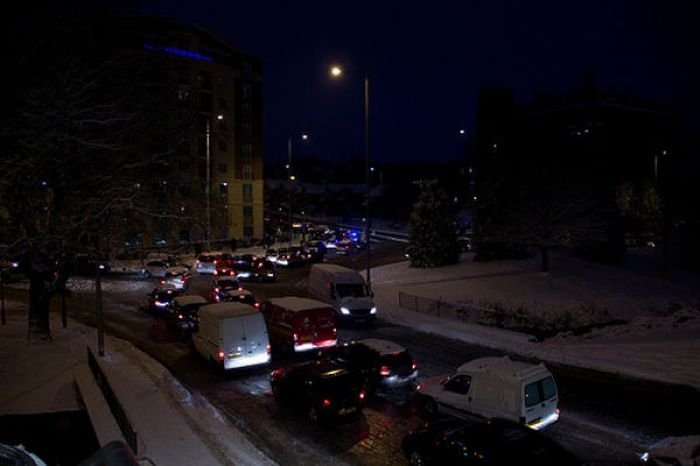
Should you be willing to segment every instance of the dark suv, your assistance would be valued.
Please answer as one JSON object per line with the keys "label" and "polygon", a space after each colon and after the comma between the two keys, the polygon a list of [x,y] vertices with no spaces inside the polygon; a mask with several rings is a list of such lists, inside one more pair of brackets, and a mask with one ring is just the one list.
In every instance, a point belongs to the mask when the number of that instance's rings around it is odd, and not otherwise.
{"label": "dark suv", "polygon": [[325,349],[319,353],[319,359],[328,360],[347,367],[351,370],[362,374],[370,390],[379,395],[392,398],[397,397],[404,401],[413,394],[416,384],[417,372],[417,366],[413,358],[406,349],[393,342],[379,339],[363,339]]}
{"label": "dark suv", "polygon": [[361,375],[345,367],[329,361],[313,361],[286,368],[281,368],[272,372],[270,379],[273,395],[278,403],[287,405],[306,414],[314,422],[326,421],[345,415],[360,413],[364,407],[367,392]]}

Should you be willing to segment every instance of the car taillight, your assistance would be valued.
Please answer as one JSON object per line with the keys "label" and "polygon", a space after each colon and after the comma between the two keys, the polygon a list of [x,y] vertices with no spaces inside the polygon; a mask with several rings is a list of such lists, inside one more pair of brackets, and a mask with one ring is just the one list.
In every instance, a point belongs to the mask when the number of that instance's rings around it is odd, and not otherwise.
{"label": "car taillight", "polygon": [[225,354],[224,351],[219,351],[218,353],[218,357],[220,361],[223,361],[224,359]]}
{"label": "car taillight", "polygon": [[178,314],[178,319],[182,320],[183,318],[184,320],[184,316],[182,314]]}
{"label": "car taillight", "polygon": [[385,376],[389,376],[391,372],[388,366],[384,365],[380,367],[380,375]]}
{"label": "car taillight", "polygon": [[416,387],[416,391],[421,391],[423,387],[423,386],[420,382]]}
{"label": "car taillight", "polygon": [[298,340],[298,336],[295,332],[293,335],[293,340],[296,342]]}
{"label": "car taillight", "polygon": [[269,343],[266,347],[267,351],[267,354],[271,354],[271,346]]}
{"label": "car taillight", "polygon": [[329,407],[331,405],[331,401],[328,399],[324,399],[323,402],[323,406]]}
{"label": "car taillight", "polygon": [[417,365],[415,361],[413,361],[412,364],[411,368],[413,369],[411,370],[415,370],[417,367]]}
{"label": "car taillight", "polygon": [[255,308],[259,308],[260,307],[260,303],[259,302],[255,302],[254,305]]}
{"label": "car taillight", "polygon": [[557,406],[556,410],[556,414],[558,415],[560,414],[560,410]]}
{"label": "car taillight", "polygon": [[359,395],[359,400],[361,400],[361,401],[365,399],[366,395],[365,391],[360,391],[358,397]]}
{"label": "car taillight", "polygon": [[[272,378],[279,376],[283,373],[283,370],[281,369],[277,369],[273,371],[272,370],[271,377],[274,377]],[[268,347],[269,349],[269,344]]]}

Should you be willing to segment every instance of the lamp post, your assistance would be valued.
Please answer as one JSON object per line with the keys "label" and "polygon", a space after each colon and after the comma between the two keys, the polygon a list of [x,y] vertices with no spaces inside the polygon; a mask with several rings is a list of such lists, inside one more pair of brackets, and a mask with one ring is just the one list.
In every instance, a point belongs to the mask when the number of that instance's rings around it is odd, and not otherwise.
{"label": "lamp post", "polygon": [[210,125],[209,118],[207,115],[206,124],[205,140],[206,148],[206,183],[205,187],[206,205],[206,229],[205,236],[208,253],[211,249],[211,244],[210,240],[211,232],[211,211],[210,207],[211,201],[211,194],[210,183],[211,173],[210,164],[211,154],[210,141],[211,137],[210,132]]}
{"label": "lamp post", "polygon": [[[365,239],[367,245],[366,258],[367,256],[366,273],[366,280],[368,288],[371,292],[371,246],[370,235],[371,221],[370,198],[371,194],[370,189],[370,174],[371,170],[369,148],[369,73],[363,70],[364,92],[364,135],[365,169],[366,193]],[[338,78],[346,71],[338,65],[331,67],[330,72],[332,76]]]}
{"label": "lamp post", "polygon": [[[292,150],[293,138],[289,137],[287,142],[288,160],[287,164],[288,174],[289,187],[288,194],[288,214],[289,236],[289,246],[291,249],[293,238],[293,229],[292,206],[293,182],[297,179],[293,173],[292,168]],[[301,139],[305,141],[308,139],[308,135],[305,133],[301,135]]]}

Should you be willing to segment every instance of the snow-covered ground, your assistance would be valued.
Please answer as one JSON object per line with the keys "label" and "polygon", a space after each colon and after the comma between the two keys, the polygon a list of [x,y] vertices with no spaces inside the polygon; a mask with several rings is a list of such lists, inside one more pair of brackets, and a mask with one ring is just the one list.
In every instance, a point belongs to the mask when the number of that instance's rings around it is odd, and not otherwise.
{"label": "snow-covered ground", "polygon": [[[700,388],[700,315],[698,311],[700,277],[675,272],[671,278],[660,278],[643,258],[633,257],[627,267],[605,266],[584,262],[565,256],[553,255],[550,273],[539,273],[537,259],[488,263],[473,263],[469,254],[458,265],[433,269],[415,269],[402,262],[372,269],[373,287],[381,318],[401,325],[542,360]],[[191,452],[208,451],[199,455],[207,460],[196,464],[263,464],[271,462],[202,397],[188,392],[164,368],[128,343],[106,336],[110,355],[102,362],[112,370],[143,426],[140,431],[153,437],[144,439],[151,457],[163,455],[161,464],[191,464],[186,457],[180,463],[161,446],[180,443],[180,449]],[[52,323],[53,339],[51,343],[30,343],[26,341],[26,314],[12,311],[13,303],[7,303],[10,308],[8,325],[0,327],[0,372],[4,375],[0,388],[0,415],[70,409],[76,398],[72,370],[85,362],[85,345],[95,346],[95,330],[72,321],[66,330],[57,322]],[[563,313],[574,313],[584,324],[587,316],[607,315],[624,322],[579,335],[565,333],[541,342],[533,341],[530,335],[408,310],[399,306],[398,292],[456,303],[521,310],[533,317],[555,319]],[[116,280],[104,281],[103,286],[114,292],[145,292],[151,284],[145,280]],[[73,289],[89,290],[95,285],[92,279],[73,279],[70,285]],[[43,371],[36,371],[36,360],[42,361]],[[169,429],[158,429],[164,423],[170,423]]]}
{"label": "snow-covered ground", "polygon": [[[554,255],[549,273],[538,272],[538,258],[488,263],[470,261],[470,255],[465,255],[459,264],[430,270],[410,268],[407,261],[373,269],[373,285],[382,318],[395,323],[469,342],[543,360],[653,380],[700,388],[700,277],[676,272],[669,279],[655,276],[653,263],[634,255],[624,267],[607,266],[578,260],[564,255]],[[576,319],[585,325],[587,318],[596,319],[603,313],[624,323],[603,327],[581,335],[565,333],[538,343],[528,335],[426,314],[399,307],[398,292],[455,303],[468,303],[522,311],[535,318],[557,319],[564,313],[574,314]]]}

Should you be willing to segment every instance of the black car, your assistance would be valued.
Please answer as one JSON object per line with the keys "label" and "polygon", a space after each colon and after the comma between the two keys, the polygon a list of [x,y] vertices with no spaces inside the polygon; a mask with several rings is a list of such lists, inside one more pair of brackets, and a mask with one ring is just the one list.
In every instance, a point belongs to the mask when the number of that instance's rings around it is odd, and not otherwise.
{"label": "black car", "polygon": [[411,396],[415,390],[417,374],[417,366],[413,358],[406,349],[397,344],[390,341],[378,339],[364,339],[325,349],[319,353],[318,359],[333,361],[363,375],[370,391],[385,396]]}
{"label": "black car", "polygon": [[513,421],[502,419],[490,419],[479,421],[473,421],[451,418],[427,423],[419,429],[409,433],[403,438],[402,448],[411,465],[486,465],[509,466],[523,465],[544,466],[567,466],[582,465],[580,461],[556,442],[540,432]]}
{"label": "black car", "polygon": [[287,405],[305,414],[314,422],[327,421],[341,416],[360,413],[364,407],[367,392],[361,375],[331,361],[313,361],[286,368],[281,368],[272,372],[270,379],[273,394],[275,399],[278,403]]}
{"label": "black car", "polygon": [[239,289],[232,289],[225,292],[221,298],[220,302],[236,302],[248,305],[258,309],[260,308],[260,304],[249,290]]}
{"label": "black car", "polygon": [[253,262],[251,271],[252,275],[252,280],[259,282],[275,282],[277,278],[277,274],[276,265],[268,260],[264,259],[258,259]]}
{"label": "black car", "polygon": [[151,293],[147,294],[148,301],[146,307],[148,312],[158,315],[164,315],[168,312],[168,308],[172,305],[173,300],[181,294],[174,286],[170,285],[161,287],[155,288]]}
{"label": "black car", "polygon": [[203,297],[198,295],[185,295],[175,297],[170,306],[168,306],[166,317],[168,324],[176,330],[182,339],[186,339],[194,332],[198,331],[198,311],[201,306],[207,304],[207,300]]}
{"label": "black car", "polygon": [[230,277],[221,277],[214,280],[211,287],[211,291],[210,300],[213,302],[220,302],[227,291],[232,290],[236,290],[240,288],[240,285],[237,278],[228,276]]}

